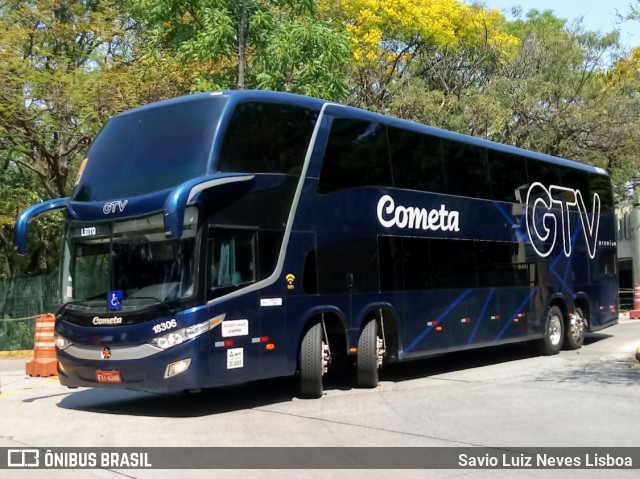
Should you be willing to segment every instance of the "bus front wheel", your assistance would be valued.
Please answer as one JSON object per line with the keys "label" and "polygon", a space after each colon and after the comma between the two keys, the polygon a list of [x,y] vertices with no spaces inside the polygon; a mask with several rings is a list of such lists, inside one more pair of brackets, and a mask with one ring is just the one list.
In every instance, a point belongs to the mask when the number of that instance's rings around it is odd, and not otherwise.
{"label": "bus front wheel", "polygon": [[373,388],[377,386],[379,378],[379,368],[382,364],[382,360],[384,355],[384,348],[382,339],[378,334],[378,328],[376,320],[374,319],[368,322],[363,329],[358,342],[358,347],[356,361],[357,383],[358,387],[365,388]]}
{"label": "bus front wheel", "polygon": [[299,382],[300,396],[304,398],[318,398],[322,396],[323,390],[323,385],[322,376],[327,370],[329,359],[329,352],[327,343],[323,340],[323,331],[321,323],[316,323],[308,329],[303,338],[301,343],[299,355]]}
{"label": "bus front wheel", "polygon": [[548,311],[545,324],[545,332],[544,337],[537,342],[537,347],[540,353],[544,355],[553,355],[558,353],[562,347],[564,336],[564,323],[562,311],[556,306],[552,306]]}

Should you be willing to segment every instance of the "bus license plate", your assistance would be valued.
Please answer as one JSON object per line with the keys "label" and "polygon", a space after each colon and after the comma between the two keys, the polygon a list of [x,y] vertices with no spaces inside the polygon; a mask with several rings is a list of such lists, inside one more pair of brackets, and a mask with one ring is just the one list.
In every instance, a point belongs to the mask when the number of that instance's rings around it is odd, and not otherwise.
{"label": "bus license plate", "polygon": [[110,370],[112,371],[107,371],[98,370],[96,373],[97,382],[102,383],[121,383],[122,381],[121,376],[119,371]]}

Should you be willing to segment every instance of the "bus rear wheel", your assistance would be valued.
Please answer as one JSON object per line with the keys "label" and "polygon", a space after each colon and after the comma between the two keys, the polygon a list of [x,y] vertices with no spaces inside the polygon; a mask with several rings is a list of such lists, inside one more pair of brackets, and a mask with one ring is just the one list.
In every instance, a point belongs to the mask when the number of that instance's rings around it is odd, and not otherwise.
{"label": "bus rear wheel", "polygon": [[581,308],[576,308],[574,315],[570,317],[567,323],[564,344],[565,349],[572,350],[579,349],[584,342],[586,330],[586,318]]}
{"label": "bus rear wheel", "polygon": [[323,383],[322,376],[327,370],[329,359],[329,352],[327,343],[323,340],[323,331],[321,323],[316,323],[309,328],[302,339],[299,355],[299,383],[300,397],[309,399],[321,397],[323,392]]}
{"label": "bus rear wheel", "polygon": [[356,360],[357,386],[363,388],[374,388],[378,385],[379,377],[379,371],[384,355],[384,348],[382,339],[378,334],[378,328],[376,320],[374,319],[368,322],[363,329],[358,342],[358,347]]}
{"label": "bus rear wheel", "polygon": [[546,318],[545,327],[545,334],[543,338],[537,341],[536,345],[539,352],[544,355],[554,355],[558,353],[562,347],[564,336],[564,323],[562,311],[556,305],[549,308]]}

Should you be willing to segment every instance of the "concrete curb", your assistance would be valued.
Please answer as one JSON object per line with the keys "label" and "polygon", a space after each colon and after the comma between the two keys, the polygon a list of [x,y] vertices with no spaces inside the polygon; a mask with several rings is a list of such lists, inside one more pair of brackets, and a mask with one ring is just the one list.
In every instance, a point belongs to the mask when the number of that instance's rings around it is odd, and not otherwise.
{"label": "concrete curb", "polygon": [[0,359],[4,359],[23,358],[32,357],[33,355],[33,350],[18,350],[14,351],[0,351]]}

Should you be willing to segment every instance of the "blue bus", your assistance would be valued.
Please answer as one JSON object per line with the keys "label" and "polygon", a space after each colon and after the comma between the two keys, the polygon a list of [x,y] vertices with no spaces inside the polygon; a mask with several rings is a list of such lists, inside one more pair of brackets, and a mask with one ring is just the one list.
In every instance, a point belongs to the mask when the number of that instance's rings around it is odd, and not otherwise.
{"label": "blue bus", "polygon": [[355,363],[355,385],[368,388],[377,386],[381,365],[449,352],[526,341],[535,343],[543,355],[581,347],[586,333],[617,323],[616,243],[611,182],[603,169],[308,97],[273,92],[231,91],[198,94],[155,103],[118,114],[107,122],[91,146],[72,195],[32,206],[18,217],[15,230],[18,251],[25,252],[28,220],[48,210],[63,209],[66,217],[60,281],[62,301],[55,327],[60,380],[63,385],[120,388],[154,391],[192,390],[298,374],[301,397],[320,397],[323,392],[323,376],[331,365],[345,359]]}

